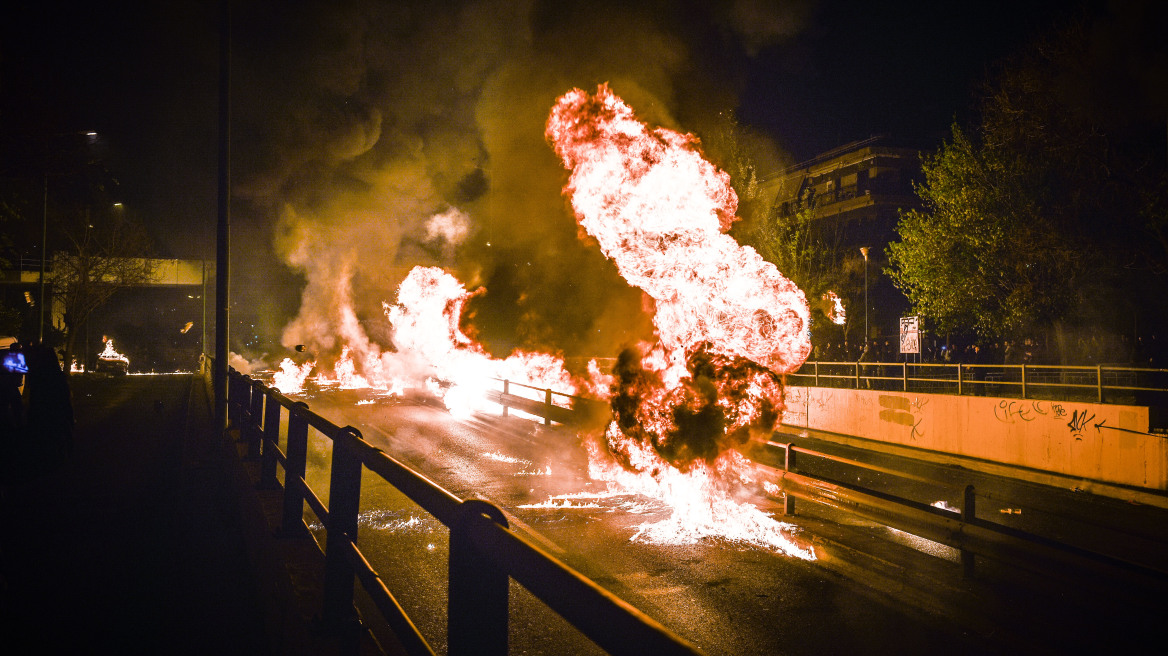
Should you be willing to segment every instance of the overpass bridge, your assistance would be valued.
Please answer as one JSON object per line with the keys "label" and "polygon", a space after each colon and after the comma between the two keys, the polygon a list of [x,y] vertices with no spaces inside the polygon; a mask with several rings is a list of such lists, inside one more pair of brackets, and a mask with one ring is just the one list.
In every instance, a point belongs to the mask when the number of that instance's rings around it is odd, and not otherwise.
{"label": "overpass bridge", "polygon": [[[140,266],[131,267],[151,272],[149,278],[130,286],[137,288],[202,287],[214,276],[214,261],[156,258],[129,258]],[[0,286],[24,295],[26,304],[37,304],[41,302],[41,291],[42,275],[39,259],[34,261],[26,258],[18,262],[15,268],[0,271]],[[54,282],[60,279],[54,274],[65,268],[69,259],[68,255],[59,252],[52,259],[44,272],[43,283],[48,288],[46,304],[49,326],[64,327],[64,301],[52,292]]]}

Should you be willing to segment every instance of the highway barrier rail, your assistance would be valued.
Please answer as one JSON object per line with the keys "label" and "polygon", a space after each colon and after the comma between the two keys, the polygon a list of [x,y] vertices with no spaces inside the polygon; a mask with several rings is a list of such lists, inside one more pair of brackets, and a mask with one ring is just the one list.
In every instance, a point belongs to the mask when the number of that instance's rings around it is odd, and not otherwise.
{"label": "highway barrier rail", "polygon": [[[606,651],[613,654],[699,654],[697,648],[511,529],[501,510],[485,501],[460,498],[365,441],[357,428],[334,424],[266,384],[230,369],[227,392],[229,425],[238,427],[249,456],[261,459],[261,486],[279,489],[278,467],[284,470],[282,536],[309,536],[304,517],[306,503],[326,530],[322,624],[330,627],[356,626],[355,584],[359,582],[401,644],[412,654],[434,654],[433,649],[361,551],[357,537],[362,474],[367,469],[394,486],[449,529],[447,646],[449,655],[508,653],[509,583],[512,578]],[[305,480],[310,428],[331,440],[331,470],[327,506]],[[559,421],[568,420],[572,411],[553,402],[554,393],[546,391],[542,403],[501,392],[494,397],[504,405]],[[279,450],[282,431],[286,434],[286,451]]]}
{"label": "highway barrier rail", "polygon": [[1012,398],[1151,405],[1168,404],[1168,369],[1105,365],[1083,366],[956,364],[899,362],[830,362],[808,361],[796,372],[788,376],[789,383],[794,385],[962,395],[998,396]]}
{"label": "highway barrier rail", "polygon": [[[953,483],[917,476],[901,469],[885,467],[797,446],[789,441],[779,441],[784,434],[777,432],[761,445],[764,449],[777,449],[779,467],[761,466],[774,476],[774,482],[782,490],[785,513],[795,514],[795,500],[799,499],[845,510],[865,519],[959,550],[964,575],[973,576],[976,555],[1032,570],[1048,570],[1070,565],[1103,578],[1126,577],[1137,584],[1168,585],[1168,562],[1161,558],[1140,560],[1095,551],[991,521],[977,515],[976,503],[979,498],[1010,504],[1014,500],[997,498],[970,485],[960,486],[961,507],[957,509],[940,507],[859,485],[830,480],[796,466],[797,462],[809,463],[814,459],[929,486],[939,492],[953,489]],[[572,423],[596,412],[597,401],[499,379],[502,389],[488,392],[487,399],[503,405],[505,415],[511,407],[541,418],[546,422]]]}
{"label": "highway barrier rail", "polygon": [[[698,649],[510,529],[501,510],[481,500],[462,500],[363,440],[357,428],[337,426],[309,410],[307,406],[232,370],[229,388],[231,424],[240,426],[250,454],[262,459],[263,481],[278,488],[277,465],[285,467],[284,525],[288,531],[307,533],[302,510],[306,502],[327,530],[324,620],[342,622],[352,618],[354,576],[371,596],[391,628],[412,654],[434,653],[358,548],[356,537],[361,473],[365,468],[381,476],[450,529],[448,648],[451,655],[471,653],[504,654],[507,649],[507,584],[512,577],[604,649],[615,654],[694,654]],[[953,483],[920,477],[897,468],[877,465],[797,446],[776,432],[771,439],[755,445],[778,455],[777,466],[761,464],[781,491],[785,512],[794,515],[797,499],[848,511],[856,516],[959,550],[964,575],[974,576],[976,555],[1037,572],[1080,570],[1103,580],[1121,580],[1158,591],[1168,588],[1168,564],[1159,556],[1150,561],[1102,553],[978,517],[976,501],[981,497],[1008,504],[1012,501],[981,494],[970,484],[961,488],[961,508],[940,507],[815,474],[806,465],[817,460],[951,490]],[[486,398],[503,406],[504,415],[514,409],[551,422],[570,424],[596,414],[600,402],[499,379],[501,389],[489,391]],[[308,431],[311,427],[333,440],[330,506],[326,507],[304,481]],[[283,415],[287,414],[287,454],[278,449]]]}
{"label": "highway barrier rail", "polygon": [[[1127,579],[1133,584],[1163,587],[1168,583],[1168,568],[1159,550],[1155,561],[1138,562],[1134,559],[1095,551],[977,517],[977,500],[980,496],[973,484],[961,487],[961,508],[940,507],[859,485],[800,472],[811,459],[830,462],[853,470],[894,477],[940,490],[954,484],[912,474],[900,469],[860,461],[797,446],[792,443],[768,440],[761,443],[763,449],[776,449],[780,455],[780,467],[768,467],[783,493],[784,513],[795,515],[796,498],[844,510],[854,515],[959,550],[964,576],[974,575],[975,554],[1030,570],[1049,571],[1067,567],[1094,573],[1101,580]],[[1009,503],[1009,499],[993,499]]]}

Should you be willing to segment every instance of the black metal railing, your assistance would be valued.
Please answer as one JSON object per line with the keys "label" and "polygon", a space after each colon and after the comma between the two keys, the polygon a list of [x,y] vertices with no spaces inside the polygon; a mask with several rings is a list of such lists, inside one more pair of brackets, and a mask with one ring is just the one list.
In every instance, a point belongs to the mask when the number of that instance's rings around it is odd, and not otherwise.
{"label": "black metal railing", "polygon": [[[761,443],[764,448],[777,449],[780,455],[778,467],[761,465],[775,476],[775,484],[782,490],[784,514],[795,515],[796,498],[841,509],[862,518],[959,550],[964,573],[967,577],[974,573],[974,556],[978,555],[1028,569],[1040,569],[1072,565],[1080,569],[1093,570],[1103,578],[1125,575],[1138,582],[1154,581],[1162,585],[1168,581],[1168,564],[1164,560],[1145,562],[1092,550],[977,517],[978,492],[974,486],[943,482],[903,470],[864,462],[797,446],[790,442],[768,440]],[[930,486],[936,491],[960,490],[961,508],[944,508],[855,484],[831,480],[802,472],[809,458],[826,461],[850,468]],[[1008,503],[1007,499],[985,497]]]}
{"label": "black metal railing", "polygon": [[[509,580],[514,579],[604,650],[614,654],[698,654],[697,648],[509,528],[503,512],[485,501],[460,498],[366,442],[357,428],[338,426],[310,410],[308,406],[232,369],[229,373],[228,410],[230,425],[238,428],[249,456],[261,459],[261,485],[279,488],[278,467],[284,469],[282,535],[309,535],[303,512],[306,503],[326,530],[322,620],[327,625],[344,626],[355,622],[354,581],[360,583],[400,642],[412,654],[434,654],[432,648],[359,548],[357,532],[362,473],[367,469],[391,484],[449,529],[447,646],[449,655],[507,653],[509,616],[508,599]],[[328,502],[327,506],[305,480],[310,428],[327,437],[332,443]],[[557,394],[545,391],[543,402],[503,392],[491,394],[496,402],[557,421],[570,419],[572,410],[552,402]],[[280,432],[286,432],[286,452],[279,451]]]}
{"label": "black metal railing", "polygon": [[[796,498],[845,509],[861,517],[959,550],[965,576],[973,575],[975,554],[1023,567],[1075,564],[1109,577],[1118,573],[1161,582],[1168,582],[1168,562],[1142,562],[1088,549],[977,517],[976,499],[985,498],[1010,504],[1013,500],[977,492],[973,485],[957,486],[962,503],[959,509],[948,509],[852,484],[839,483],[801,471],[796,466],[796,456],[831,462],[882,475],[932,486],[938,490],[953,490],[954,484],[920,476],[901,469],[882,466],[796,446],[790,442],[765,441],[764,446],[781,450],[783,464],[778,469],[770,468],[783,495],[784,513],[794,515]],[[504,415],[508,405],[540,417],[554,417],[557,422],[568,424],[578,420],[583,413],[594,411],[597,401],[500,379],[503,391],[488,392],[488,399],[504,405]],[[507,391],[516,385],[535,392],[543,401],[509,395]],[[903,364],[858,363],[862,365],[898,367]],[[903,384],[905,380],[903,367],[897,380]]]}
{"label": "black metal railing", "polygon": [[[277,464],[285,466],[284,525],[289,531],[307,534],[302,507],[307,503],[327,530],[325,618],[341,622],[351,614],[354,575],[371,596],[384,618],[412,654],[433,652],[356,545],[356,517],[362,469],[368,469],[381,476],[450,529],[448,653],[506,653],[508,581],[513,578],[603,648],[615,654],[695,653],[697,649],[508,528],[501,510],[481,500],[462,500],[364,441],[355,427],[338,427],[277,391],[232,371],[231,420],[248,442],[248,452],[262,459],[262,481],[277,487]],[[978,517],[977,499],[984,498],[1007,504],[1012,501],[977,492],[973,485],[957,486],[961,509],[943,508],[878,490],[825,478],[806,470],[805,464],[816,459],[954,491],[954,483],[937,481],[899,469],[871,464],[782,442],[781,432],[762,446],[780,451],[779,466],[759,465],[772,473],[787,513],[794,514],[796,499],[827,505],[958,550],[965,575],[973,575],[976,555],[1031,569],[1074,565],[1105,577],[1119,576],[1136,584],[1168,582],[1168,564],[1160,560],[1149,562],[1099,552]],[[595,408],[596,401],[500,379],[501,390],[488,391],[488,400],[542,418],[545,422],[572,423]],[[309,426],[333,440],[330,504],[327,508],[308,487],[304,477]],[[281,416],[287,410],[287,455],[278,450]],[[925,376],[904,376],[898,381],[933,380]],[[533,397],[511,394],[516,385]],[[858,363],[867,367],[896,366],[877,363]],[[895,377],[872,375],[874,381]]]}
{"label": "black metal railing", "polygon": [[830,362],[809,361],[787,378],[791,384],[815,387],[827,387],[963,395],[1000,396],[1016,398],[1152,405],[1168,403],[1168,369],[1162,369],[1104,365],[1084,366],[950,364],[931,363]]}

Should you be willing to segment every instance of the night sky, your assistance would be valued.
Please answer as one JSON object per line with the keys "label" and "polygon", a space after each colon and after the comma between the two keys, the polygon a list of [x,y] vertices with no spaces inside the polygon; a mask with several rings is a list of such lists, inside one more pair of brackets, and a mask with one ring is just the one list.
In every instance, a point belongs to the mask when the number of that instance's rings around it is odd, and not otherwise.
{"label": "night sky", "polygon": [[[167,249],[180,256],[197,255],[195,242],[213,235],[217,94],[216,5],[206,2],[130,3],[70,3],[65,2],[18,3],[4,12],[0,128],[5,136],[97,130],[106,142],[108,155],[130,199],[137,201],[143,218],[165,224],[173,238],[163,240]],[[886,134],[912,145],[932,146],[945,136],[953,118],[967,114],[972,88],[983,78],[992,62],[1018,48],[1031,35],[1068,13],[1066,1],[1024,2],[989,0],[974,3],[920,2],[875,2],[828,0],[821,2],[788,2],[792,36],[761,49],[750,61],[731,62],[727,74],[742,79],[738,118],[770,135],[797,161],[842,144],[876,134]],[[196,227],[209,221],[213,224],[201,232]]]}
{"label": "night sky", "polygon": [[[498,307],[513,307],[521,296],[533,305],[522,312],[553,325],[584,325],[613,310],[583,291],[533,281],[561,280],[564,265],[606,281],[612,274],[595,254],[575,253],[575,229],[557,191],[563,175],[543,141],[540,124],[556,93],[609,80],[645,119],[700,134],[713,115],[729,110],[767,141],[776,167],[879,133],[903,145],[934,151],[955,121],[970,118],[972,93],[1000,59],[1079,8],[1059,1],[899,2],[793,2],[545,2],[521,11],[511,2],[385,3],[235,3],[233,50],[233,287],[244,302],[239,311],[274,343],[307,281],[303,302],[326,307],[335,301],[316,296],[352,257],[353,294],[370,315],[391,292],[399,271],[413,264],[438,264],[458,270],[461,280],[497,291]],[[0,132],[10,156],[16,144],[47,135],[86,130],[99,131],[103,157],[119,178],[127,213],[149,226],[164,257],[214,256],[217,131],[217,3],[181,1],[164,3],[22,3],[5,9],[0,60]],[[424,218],[451,206],[467,212],[478,233],[455,253],[418,235]],[[541,298],[560,300],[576,293],[575,314],[538,307]],[[522,223],[537,215],[550,217],[535,230]],[[511,172],[517,167],[541,171],[524,180]],[[1094,2],[1088,11],[1109,13],[1113,3]],[[495,313],[510,333],[518,319]],[[320,251],[305,262],[305,239]],[[488,294],[480,312],[493,317]],[[282,341],[305,339],[295,330]],[[517,261],[540,272],[526,275]]]}

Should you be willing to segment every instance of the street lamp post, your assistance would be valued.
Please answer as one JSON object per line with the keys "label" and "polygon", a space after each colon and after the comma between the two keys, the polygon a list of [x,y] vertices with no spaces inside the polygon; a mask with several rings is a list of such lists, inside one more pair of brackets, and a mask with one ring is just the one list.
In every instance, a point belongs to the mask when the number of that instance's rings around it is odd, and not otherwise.
{"label": "street lamp post", "polygon": [[43,179],[43,203],[42,226],[42,243],[39,282],[39,302],[38,342],[44,343],[45,301],[45,289],[47,242],[48,184],[49,176],[46,168]]}
{"label": "street lamp post", "polygon": [[864,339],[866,344],[869,337],[868,328],[868,261],[869,247],[860,247],[860,250],[865,262],[864,269],[864,277],[865,319],[864,326],[865,324]]}
{"label": "street lamp post", "polygon": [[45,307],[46,307],[45,290],[47,254],[47,227],[49,180],[49,155],[50,141],[57,138],[75,135],[89,137],[91,141],[98,136],[98,132],[90,131],[83,132],[69,132],[56,134],[43,138],[43,197],[42,220],[42,243],[39,282],[39,306],[38,341],[44,343]]}

